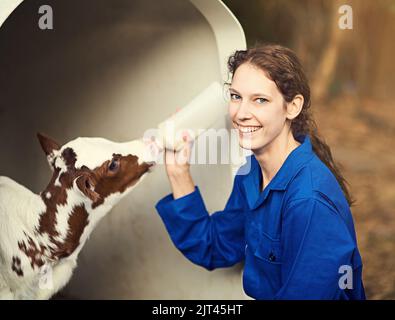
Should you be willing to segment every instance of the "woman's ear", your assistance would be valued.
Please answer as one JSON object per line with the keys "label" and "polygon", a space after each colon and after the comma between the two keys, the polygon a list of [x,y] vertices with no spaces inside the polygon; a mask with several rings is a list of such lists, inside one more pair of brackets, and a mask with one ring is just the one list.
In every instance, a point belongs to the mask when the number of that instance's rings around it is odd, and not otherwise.
{"label": "woman's ear", "polygon": [[297,94],[293,99],[291,102],[287,103],[287,119],[292,120],[296,118],[300,113],[302,110],[304,102],[304,98],[301,94]]}

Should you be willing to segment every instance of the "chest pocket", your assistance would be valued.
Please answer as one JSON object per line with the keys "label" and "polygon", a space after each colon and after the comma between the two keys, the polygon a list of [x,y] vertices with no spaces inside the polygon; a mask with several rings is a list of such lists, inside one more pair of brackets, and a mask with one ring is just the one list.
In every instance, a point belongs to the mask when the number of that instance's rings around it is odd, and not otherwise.
{"label": "chest pocket", "polygon": [[257,281],[259,287],[258,291],[260,296],[259,298],[266,299],[272,299],[281,287],[282,283],[282,278],[281,274],[282,270],[282,252],[280,239],[274,239],[265,234],[260,233],[260,238],[254,251],[253,251],[256,269]]}
{"label": "chest pocket", "polygon": [[282,252],[280,239],[274,239],[270,237],[264,233],[261,233],[260,238],[255,251],[254,254],[259,259],[274,265],[282,265]]}

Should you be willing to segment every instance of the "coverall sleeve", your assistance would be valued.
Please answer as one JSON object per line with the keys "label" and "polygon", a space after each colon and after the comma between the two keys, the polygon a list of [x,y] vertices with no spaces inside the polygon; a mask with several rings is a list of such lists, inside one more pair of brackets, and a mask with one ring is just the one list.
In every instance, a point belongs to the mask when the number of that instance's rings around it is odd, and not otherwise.
{"label": "coverall sleeve", "polygon": [[281,268],[282,286],[276,295],[274,299],[337,299],[344,295],[339,285],[341,266],[348,266],[352,268],[352,257],[356,246],[344,222],[338,213],[329,205],[317,199],[302,199],[293,201],[284,212],[282,227],[282,264]]}
{"label": "coverall sleeve", "polygon": [[171,193],[157,203],[156,208],[175,246],[192,262],[209,270],[221,267],[229,267],[244,259],[245,251],[244,221],[245,217],[243,206],[243,197],[240,190],[238,180],[239,176],[236,175],[232,191],[224,210],[215,212],[211,216],[207,210],[198,187],[196,186],[194,192],[177,199],[174,199]]}

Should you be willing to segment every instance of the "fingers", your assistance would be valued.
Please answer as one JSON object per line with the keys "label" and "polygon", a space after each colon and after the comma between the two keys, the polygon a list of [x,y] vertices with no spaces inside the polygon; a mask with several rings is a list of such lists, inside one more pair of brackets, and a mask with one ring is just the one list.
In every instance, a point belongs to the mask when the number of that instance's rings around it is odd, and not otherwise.
{"label": "fingers", "polygon": [[173,165],[171,164],[183,166],[184,165],[189,164],[192,151],[193,141],[193,140],[190,135],[187,131],[184,131],[182,135],[182,140],[183,142],[181,147],[182,148],[177,151],[170,149],[165,148],[164,152],[165,154],[165,163],[169,165]]}
{"label": "fingers", "polygon": [[182,160],[184,164],[187,160],[189,163],[190,159],[192,150],[193,140],[189,132],[188,131],[184,131],[182,135],[183,142],[183,146],[181,150],[179,151],[179,155],[182,156],[181,162]]}
{"label": "fingers", "polygon": [[158,144],[155,136],[150,136],[152,137],[143,137],[143,139],[142,140],[145,146],[144,150],[144,154],[143,158],[147,161],[152,161],[156,163],[158,163],[160,155],[163,150],[161,146]]}
{"label": "fingers", "polygon": [[176,163],[175,158],[175,152],[176,151],[165,148],[164,150],[164,154],[165,164],[168,165],[174,165]]}

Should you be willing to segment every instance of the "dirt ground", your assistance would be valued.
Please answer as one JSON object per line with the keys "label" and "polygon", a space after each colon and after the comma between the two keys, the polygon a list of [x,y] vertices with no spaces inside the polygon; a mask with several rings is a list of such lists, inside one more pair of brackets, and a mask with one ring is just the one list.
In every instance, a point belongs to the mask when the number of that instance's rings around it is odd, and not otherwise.
{"label": "dirt ground", "polygon": [[342,165],[344,174],[350,186],[351,193],[356,201],[352,211],[355,223],[359,246],[364,264],[363,275],[367,299],[395,299],[395,235],[395,142],[394,103],[390,101],[382,101],[358,98],[351,96],[342,96],[325,104],[315,106],[314,113],[320,132],[331,147],[334,159]]}

